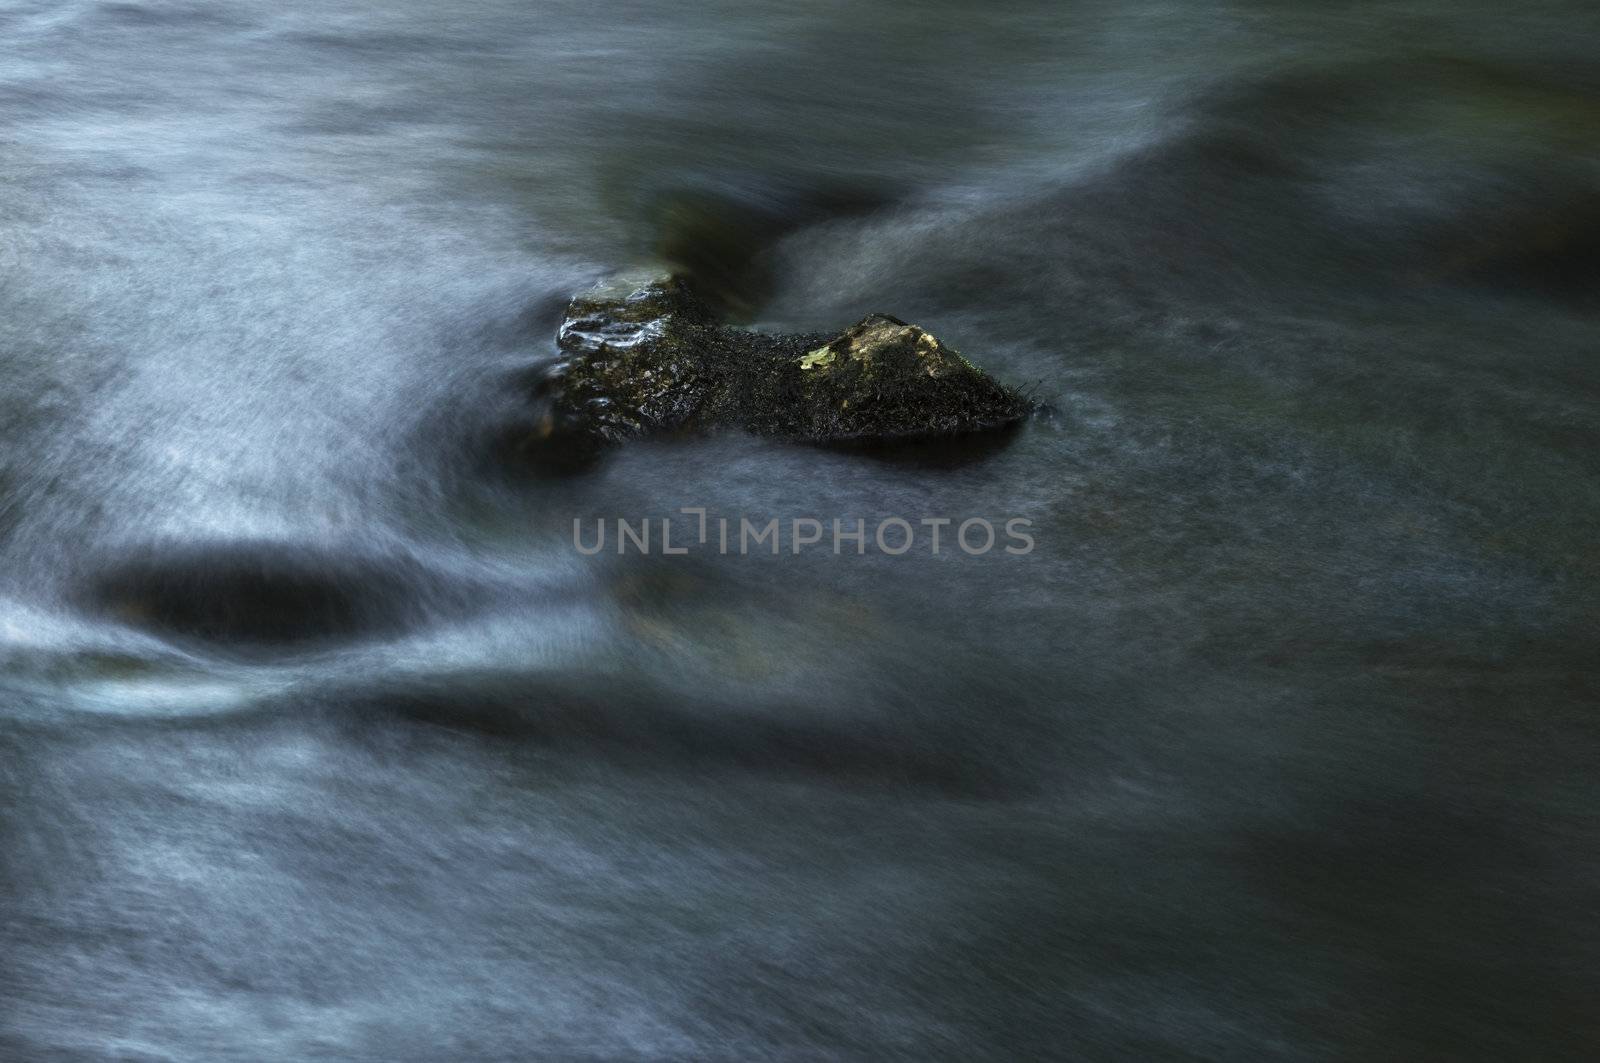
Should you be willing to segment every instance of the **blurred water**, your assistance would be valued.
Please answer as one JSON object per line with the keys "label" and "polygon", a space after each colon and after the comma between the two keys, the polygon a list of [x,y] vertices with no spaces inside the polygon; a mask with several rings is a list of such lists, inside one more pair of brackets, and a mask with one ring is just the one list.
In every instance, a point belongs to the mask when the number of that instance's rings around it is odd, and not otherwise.
{"label": "blurred water", "polygon": [[[0,987],[3,1060],[1045,1059],[1591,1059],[1600,1049],[1595,758],[1600,226],[1600,16],[1580,5],[1129,3],[284,3],[62,2],[0,8]],[[573,290],[665,248],[763,326],[827,331],[879,310],[914,320],[1055,409],[1002,446],[890,459],[732,438],[632,445],[585,475],[545,479],[505,466],[495,442],[528,427],[527,377],[550,358],[558,309]],[[573,518],[664,516],[690,505],[735,518],[1028,517],[1039,547],[1029,555],[580,556],[570,544]]]}

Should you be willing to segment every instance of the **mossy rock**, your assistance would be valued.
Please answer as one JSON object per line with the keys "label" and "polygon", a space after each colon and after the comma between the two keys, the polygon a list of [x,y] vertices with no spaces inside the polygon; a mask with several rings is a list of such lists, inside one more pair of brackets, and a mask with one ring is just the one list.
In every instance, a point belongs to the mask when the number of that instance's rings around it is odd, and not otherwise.
{"label": "mossy rock", "polygon": [[535,433],[541,441],[598,446],[649,434],[696,434],[735,428],[768,437],[816,443],[921,439],[992,430],[1016,423],[1034,409],[1027,397],[997,382],[921,328],[885,315],[872,315],[842,334],[769,334],[721,325],[681,278],[649,273],[622,275],[572,299],[557,338],[564,359],[541,387],[549,404]]}

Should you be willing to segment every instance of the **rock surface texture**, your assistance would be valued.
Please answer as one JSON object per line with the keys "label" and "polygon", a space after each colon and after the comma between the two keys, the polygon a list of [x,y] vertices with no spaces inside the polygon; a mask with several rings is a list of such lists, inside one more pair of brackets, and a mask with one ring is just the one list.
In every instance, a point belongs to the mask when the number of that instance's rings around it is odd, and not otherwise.
{"label": "rock surface texture", "polygon": [[680,278],[645,273],[618,276],[572,299],[557,337],[563,359],[539,388],[549,405],[540,418],[537,434],[543,440],[605,444],[653,433],[696,433],[735,428],[763,436],[817,443],[925,438],[996,429],[1019,421],[1034,408],[1027,397],[994,381],[926,331],[886,315],[873,315],[838,336],[771,334],[723,326]]}

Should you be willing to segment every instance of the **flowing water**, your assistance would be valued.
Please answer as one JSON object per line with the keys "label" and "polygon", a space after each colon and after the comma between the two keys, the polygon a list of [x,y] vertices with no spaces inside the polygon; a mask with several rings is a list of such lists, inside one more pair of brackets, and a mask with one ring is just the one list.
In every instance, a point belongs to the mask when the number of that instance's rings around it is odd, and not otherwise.
{"label": "flowing water", "polygon": [[[1600,563],[1600,15],[1584,5],[1097,1],[762,2],[13,0],[0,7],[0,1051],[4,1061],[1007,1059],[1593,1059],[1600,1050],[1600,788],[1596,768]],[[503,443],[531,430],[530,382],[550,363],[563,299],[597,278],[667,253],[757,327],[826,332],[878,310],[916,321],[1052,409],[1003,441],[893,454],[810,449],[736,436],[638,443],[567,476],[520,468]],[[868,522],[866,549],[580,553],[572,520],[663,518],[687,506],[725,518]],[[1033,551],[879,548],[870,529],[893,518],[1031,520]]]}

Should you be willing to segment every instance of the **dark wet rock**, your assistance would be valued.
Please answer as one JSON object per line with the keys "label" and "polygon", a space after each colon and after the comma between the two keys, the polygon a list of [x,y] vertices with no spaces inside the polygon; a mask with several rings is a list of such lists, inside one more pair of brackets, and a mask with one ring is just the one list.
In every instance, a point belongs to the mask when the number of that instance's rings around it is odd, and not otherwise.
{"label": "dark wet rock", "polygon": [[89,606],[131,625],[167,635],[258,649],[301,647],[331,640],[398,629],[411,618],[420,574],[415,563],[398,559],[349,556],[277,543],[224,541],[149,546],[124,556],[91,579],[83,592]]}
{"label": "dark wet rock", "polygon": [[1420,242],[1429,253],[1427,264],[1413,272],[1412,279],[1456,281],[1490,289],[1558,297],[1592,308],[1600,305],[1600,188],[1572,181],[1568,187],[1553,187],[1554,180],[1541,186],[1525,181],[1523,199],[1514,207],[1505,208],[1473,225],[1445,222],[1425,231]]}
{"label": "dark wet rock", "polygon": [[999,428],[1019,421],[1032,408],[1028,399],[998,383],[926,331],[888,315],[876,314],[802,356],[799,362],[800,391],[805,400],[792,408],[775,407],[777,434],[816,440],[881,440],[902,437],[938,437]]}
{"label": "dark wet rock", "polygon": [[644,272],[616,278],[572,299],[557,338],[564,359],[536,389],[547,404],[533,436],[553,446],[595,447],[657,432],[689,434],[734,428],[773,438],[819,443],[924,439],[997,429],[1018,422],[1034,408],[1025,396],[998,383],[923,329],[886,315],[873,315],[841,334],[770,334],[723,326],[680,278]]}

